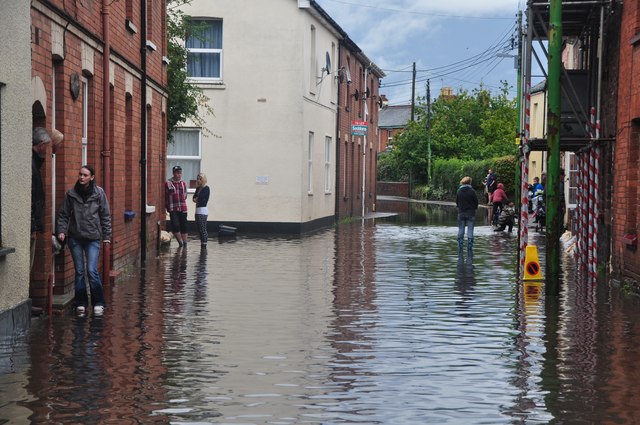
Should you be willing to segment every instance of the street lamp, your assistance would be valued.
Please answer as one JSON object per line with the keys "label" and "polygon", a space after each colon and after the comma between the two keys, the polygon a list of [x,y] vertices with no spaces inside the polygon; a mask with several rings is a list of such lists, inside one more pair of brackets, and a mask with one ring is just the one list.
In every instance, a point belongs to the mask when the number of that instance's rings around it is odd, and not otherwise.
{"label": "street lamp", "polygon": [[509,54],[505,53],[498,53],[497,52],[496,57],[505,58],[513,58],[514,60],[514,69],[518,69],[518,55]]}

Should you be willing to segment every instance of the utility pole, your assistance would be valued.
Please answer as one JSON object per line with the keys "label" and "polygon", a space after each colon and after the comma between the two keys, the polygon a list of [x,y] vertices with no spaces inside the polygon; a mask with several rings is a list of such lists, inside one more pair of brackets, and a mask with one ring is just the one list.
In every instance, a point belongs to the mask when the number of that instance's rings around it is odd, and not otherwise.
{"label": "utility pole", "polygon": [[431,159],[432,161],[431,144],[431,124],[430,119],[431,113],[430,109],[431,105],[430,98],[430,81],[428,78],[426,85],[426,116],[425,120],[426,124],[427,150],[427,182],[431,185],[432,178],[431,171],[432,173]]}
{"label": "utility pole", "polygon": [[[521,126],[522,104],[522,36],[523,38],[522,29],[522,12],[521,9],[518,13],[517,36],[518,49],[517,60],[517,102],[516,107],[517,111],[516,128],[516,138],[515,142],[517,147],[521,146]],[[521,178],[521,164],[519,159],[516,164],[515,177],[515,195],[514,200],[519,201],[520,200]],[[519,209],[522,203],[518,201],[516,207]],[[520,159],[522,152],[519,150],[517,157]]]}
{"label": "utility pole", "polygon": [[547,271],[546,286],[546,295],[559,295],[560,244],[559,239],[559,182],[560,160],[561,92],[560,80],[562,68],[561,54],[562,50],[562,0],[550,0],[550,6],[548,84],[548,134],[547,138],[548,148],[548,171],[545,192],[547,212],[546,217],[546,265]]}
{"label": "utility pole", "polygon": [[411,105],[411,121],[413,122],[415,119],[415,114],[414,116],[415,108],[415,93],[416,73],[416,64],[417,63],[413,62],[413,71],[412,84]]}

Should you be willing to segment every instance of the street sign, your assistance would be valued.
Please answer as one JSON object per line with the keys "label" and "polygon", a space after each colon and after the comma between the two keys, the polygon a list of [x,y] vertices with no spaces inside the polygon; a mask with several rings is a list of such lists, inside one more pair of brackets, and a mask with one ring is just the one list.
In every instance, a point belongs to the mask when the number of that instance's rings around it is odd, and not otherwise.
{"label": "street sign", "polygon": [[352,135],[361,136],[366,136],[367,134],[367,122],[365,121],[352,121]]}

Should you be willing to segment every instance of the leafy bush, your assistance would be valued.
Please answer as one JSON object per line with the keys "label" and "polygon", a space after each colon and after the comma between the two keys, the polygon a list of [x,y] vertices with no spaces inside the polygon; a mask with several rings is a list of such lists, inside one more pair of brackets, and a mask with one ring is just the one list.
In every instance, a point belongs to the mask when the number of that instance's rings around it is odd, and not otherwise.
{"label": "leafy bush", "polygon": [[435,200],[454,199],[462,177],[469,176],[472,178],[472,187],[478,191],[483,191],[484,188],[482,183],[487,174],[488,169],[493,169],[499,179],[497,180],[505,185],[505,190],[511,198],[513,194],[515,185],[515,174],[517,159],[515,156],[507,156],[481,161],[468,161],[457,159],[438,159],[434,161],[433,168],[433,175],[431,184],[418,186],[414,190],[413,196],[417,199],[428,199]]}
{"label": "leafy bush", "polygon": [[397,166],[394,157],[389,153],[382,153],[378,156],[377,165],[377,180],[380,181],[392,182],[397,181],[408,181],[406,173],[401,172]]}

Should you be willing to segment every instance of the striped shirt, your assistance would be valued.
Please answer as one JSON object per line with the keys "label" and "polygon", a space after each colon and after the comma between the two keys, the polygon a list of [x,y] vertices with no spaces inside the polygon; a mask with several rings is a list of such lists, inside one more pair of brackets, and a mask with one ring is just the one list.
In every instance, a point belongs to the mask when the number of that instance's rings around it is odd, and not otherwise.
{"label": "striped shirt", "polygon": [[165,182],[165,196],[166,208],[168,212],[187,212],[187,205],[186,201],[187,191],[186,183],[182,180],[176,181],[170,179]]}

